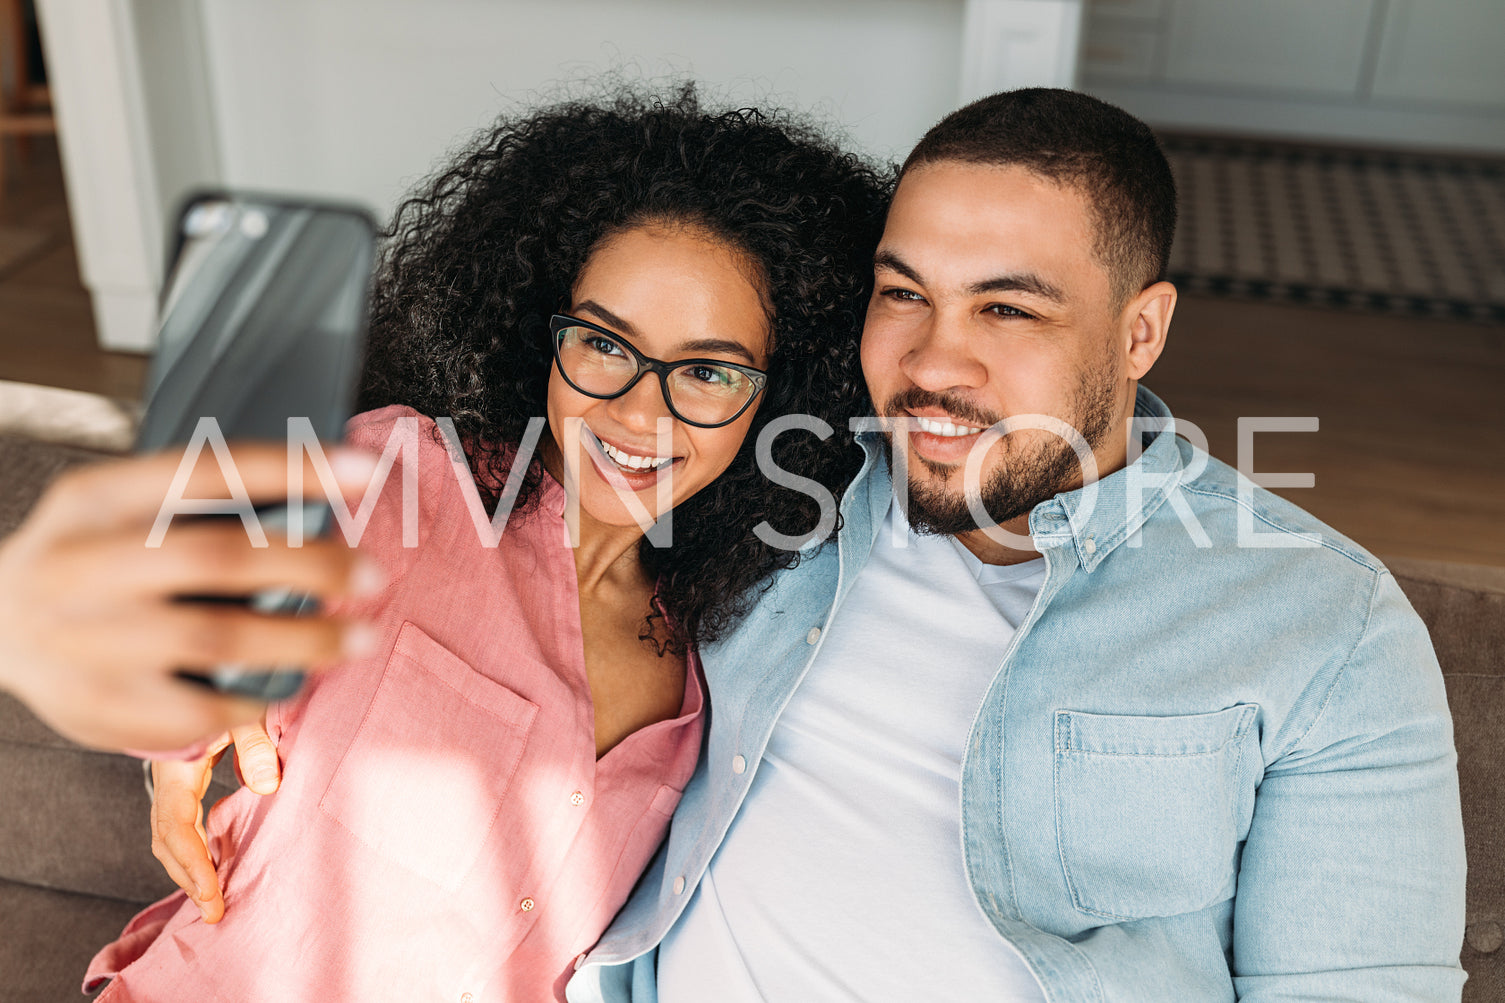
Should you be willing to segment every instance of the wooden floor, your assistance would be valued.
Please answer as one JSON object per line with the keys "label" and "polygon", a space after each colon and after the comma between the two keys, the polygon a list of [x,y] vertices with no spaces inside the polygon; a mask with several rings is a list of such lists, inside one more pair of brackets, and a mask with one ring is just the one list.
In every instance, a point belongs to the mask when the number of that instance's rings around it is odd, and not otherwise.
{"label": "wooden floor", "polygon": [[1145,382],[1165,399],[1174,413],[1204,429],[1214,456],[1236,464],[1238,416],[1316,416],[1320,429],[1313,433],[1268,433],[1255,436],[1251,469],[1257,472],[1309,472],[1315,475],[1315,488],[1278,491],[1377,554],[1505,566],[1505,327],[1309,309],[1188,296],[1178,307],[1165,355]]}
{"label": "wooden floor", "polygon": [[[0,193],[0,378],[88,391],[126,399],[138,399],[146,374],[146,356],[98,349],[89,299],[81,285],[68,222],[56,144],[48,137],[33,140],[31,154],[22,164],[15,164],[17,152],[13,143],[0,144],[0,156],[12,156],[12,170],[6,171],[6,189]],[[19,258],[7,249],[28,248]]]}
{"label": "wooden floor", "polygon": [[[1238,416],[1316,416],[1319,432],[1258,435],[1251,469],[1257,472],[1310,472],[1316,487],[1280,491],[1380,556],[1403,556],[1505,566],[1505,327],[1339,312],[1188,296],[1179,305],[1166,354],[1146,382],[1169,403],[1176,414],[1203,429],[1215,456],[1236,464]],[[56,148],[42,140],[0,197],[0,377],[136,399],[146,370],[144,356],[99,351],[70,239]],[[18,262],[4,263],[5,247],[35,244]]]}

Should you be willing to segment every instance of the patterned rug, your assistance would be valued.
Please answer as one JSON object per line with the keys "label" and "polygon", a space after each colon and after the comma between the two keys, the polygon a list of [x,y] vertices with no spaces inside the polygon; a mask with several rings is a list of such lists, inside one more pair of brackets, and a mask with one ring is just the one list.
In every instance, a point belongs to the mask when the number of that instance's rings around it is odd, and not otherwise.
{"label": "patterned rug", "polygon": [[1505,324],[1505,160],[1294,145],[1261,141],[1168,135],[1160,137],[1178,183],[1181,217],[1169,268],[1171,281],[1186,289],[1220,295]]}

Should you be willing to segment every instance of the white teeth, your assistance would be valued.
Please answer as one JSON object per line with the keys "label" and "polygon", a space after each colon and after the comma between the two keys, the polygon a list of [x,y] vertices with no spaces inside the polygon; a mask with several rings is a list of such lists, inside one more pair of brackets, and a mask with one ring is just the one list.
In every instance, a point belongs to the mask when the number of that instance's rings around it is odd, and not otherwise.
{"label": "white teeth", "polygon": [[613,446],[598,438],[597,441],[605,453],[619,465],[630,469],[661,468],[672,461],[672,457],[663,458],[630,454]]}
{"label": "white teeth", "polygon": [[979,434],[983,429],[964,425],[959,426],[949,421],[938,420],[922,417],[917,417],[917,421],[922,431],[932,434],[945,437],[953,437],[973,435]]}

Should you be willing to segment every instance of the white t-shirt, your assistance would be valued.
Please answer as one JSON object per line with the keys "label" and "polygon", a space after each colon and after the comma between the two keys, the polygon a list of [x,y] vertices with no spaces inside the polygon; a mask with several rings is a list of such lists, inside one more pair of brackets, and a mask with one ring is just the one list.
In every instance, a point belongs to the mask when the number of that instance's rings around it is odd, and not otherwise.
{"label": "white t-shirt", "polygon": [[971,724],[1017,626],[1026,615],[1044,579],[1044,560],[1006,567],[984,565],[952,538],[901,536],[907,546],[894,546],[895,525],[907,529],[893,504],[872,555],[839,611],[807,676],[780,717],[744,805],[681,918],[659,949],[658,988],[660,1003],[798,1003],[937,1000],[1044,1001],[1040,987],[1017,952],[995,931],[975,903],[962,865],[959,797],[960,765]]}

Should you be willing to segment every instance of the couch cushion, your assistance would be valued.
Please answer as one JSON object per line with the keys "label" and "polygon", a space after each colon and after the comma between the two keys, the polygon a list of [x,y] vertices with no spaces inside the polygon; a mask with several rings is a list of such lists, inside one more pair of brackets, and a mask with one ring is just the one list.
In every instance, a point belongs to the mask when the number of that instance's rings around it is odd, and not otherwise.
{"label": "couch cushion", "polygon": [[1461,963],[1470,974],[1463,997],[1466,1003],[1505,1000],[1505,832],[1505,681],[1505,568],[1398,559],[1388,563],[1397,580],[1428,627],[1444,674],[1454,723],[1468,859],[1466,931]]}
{"label": "couch cushion", "polygon": [[84,999],[79,990],[88,961],[99,948],[114,939],[139,906],[132,903],[38,888],[0,880],[0,916],[5,916],[5,935],[0,938],[0,972],[4,972],[3,998],[12,1003],[57,1003],[72,999]]}
{"label": "couch cushion", "polygon": [[45,728],[39,723],[13,727],[28,714],[11,700],[0,698],[0,802],[14,807],[0,814],[0,879],[142,903],[161,897],[174,887],[150,852],[149,804],[139,760],[77,747],[55,737],[38,743],[12,737]]}
{"label": "couch cushion", "polygon": [[0,434],[0,470],[3,474],[3,488],[0,492],[0,538],[8,535],[23,519],[43,490],[63,469],[76,463],[107,458],[107,454],[79,448],[48,443],[8,434]]}
{"label": "couch cushion", "polygon": [[[56,736],[13,699],[0,694],[0,803],[13,807],[0,814],[0,879],[142,903],[151,902],[175,888],[150,851],[150,808],[140,760],[83,748]],[[234,789],[233,767],[226,757],[206,797],[210,804]]]}

